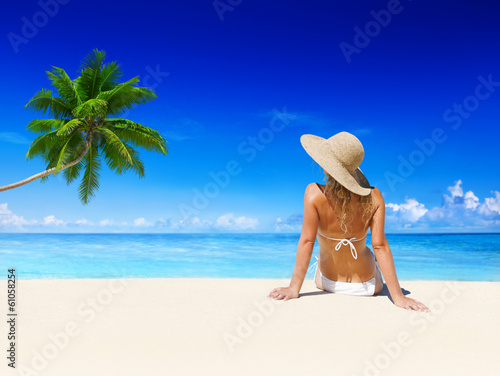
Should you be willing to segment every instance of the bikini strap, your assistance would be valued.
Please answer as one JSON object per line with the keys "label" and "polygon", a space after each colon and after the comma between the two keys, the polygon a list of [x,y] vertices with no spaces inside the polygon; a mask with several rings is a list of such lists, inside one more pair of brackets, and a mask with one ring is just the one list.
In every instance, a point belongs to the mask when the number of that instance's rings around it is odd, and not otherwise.
{"label": "bikini strap", "polygon": [[360,241],[367,237],[367,234],[361,238],[357,239],[355,237],[351,238],[347,238],[339,239],[327,237],[321,233],[318,228],[317,233],[327,239],[338,241],[337,245],[335,247],[335,251],[338,251],[341,247],[343,245],[349,245],[350,247],[351,253],[354,259],[357,259],[357,252],[355,246],[351,243],[353,242]]}

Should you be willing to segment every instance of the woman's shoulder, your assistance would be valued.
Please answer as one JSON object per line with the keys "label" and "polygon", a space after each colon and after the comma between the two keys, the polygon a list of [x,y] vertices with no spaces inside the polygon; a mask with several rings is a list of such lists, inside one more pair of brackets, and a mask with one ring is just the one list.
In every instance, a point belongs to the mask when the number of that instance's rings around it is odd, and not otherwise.
{"label": "woman's shoulder", "polygon": [[378,207],[378,206],[382,205],[385,206],[385,204],[383,196],[381,192],[378,188],[374,187],[371,187],[372,193],[372,198],[374,205]]}
{"label": "woman's shoulder", "polygon": [[314,182],[310,183],[309,183],[306,188],[306,193],[312,194],[316,194],[321,193],[324,191],[324,185]]}
{"label": "woman's shoulder", "polygon": [[323,196],[324,196],[324,186],[318,183],[313,182],[308,184],[305,191],[305,197],[314,200]]}

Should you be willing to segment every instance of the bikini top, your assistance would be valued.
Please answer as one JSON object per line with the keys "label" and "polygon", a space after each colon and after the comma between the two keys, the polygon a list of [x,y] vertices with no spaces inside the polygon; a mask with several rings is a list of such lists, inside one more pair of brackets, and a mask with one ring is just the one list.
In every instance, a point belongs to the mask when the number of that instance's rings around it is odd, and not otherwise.
{"label": "bikini top", "polygon": [[327,237],[324,235],[320,233],[319,228],[317,232],[317,233],[327,239],[338,241],[338,243],[335,247],[335,251],[338,251],[341,247],[343,245],[349,245],[350,247],[351,253],[354,259],[357,259],[357,252],[355,246],[351,243],[353,242],[360,241],[366,238],[367,234],[363,237],[359,239],[354,238],[356,237],[350,238],[339,239]]}

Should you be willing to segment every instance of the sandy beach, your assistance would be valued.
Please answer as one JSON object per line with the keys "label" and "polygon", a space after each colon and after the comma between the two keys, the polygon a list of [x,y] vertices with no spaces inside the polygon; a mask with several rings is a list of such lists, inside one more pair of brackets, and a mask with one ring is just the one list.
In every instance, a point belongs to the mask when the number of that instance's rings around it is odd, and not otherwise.
{"label": "sandy beach", "polygon": [[[16,370],[8,367],[9,360],[3,357],[1,375],[40,375],[61,376],[170,374],[175,375],[408,375],[496,375],[500,366],[498,351],[500,344],[499,304],[500,284],[493,282],[402,281],[401,286],[409,296],[421,300],[431,309],[432,313],[419,313],[402,310],[394,306],[386,294],[375,297],[351,297],[320,292],[306,279],[299,299],[276,302],[266,297],[273,287],[288,285],[288,280],[248,279],[73,279],[69,280],[21,280],[17,282],[17,303],[15,359]],[[2,349],[4,354],[9,350],[6,282],[3,282],[0,295],[3,308]]]}

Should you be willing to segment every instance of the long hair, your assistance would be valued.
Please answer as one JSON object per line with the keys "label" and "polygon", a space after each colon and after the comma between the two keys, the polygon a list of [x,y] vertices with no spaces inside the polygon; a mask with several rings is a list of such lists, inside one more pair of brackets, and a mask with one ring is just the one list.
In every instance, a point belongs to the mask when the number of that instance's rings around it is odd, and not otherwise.
{"label": "long hair", "polygon": [[372,196],[371,195],[364,196],[358,195],[348,190],[334,179],[334,178],[325,171],[325,196],[337,215],[341,228],[345,233],[349,233],[349,228],[350,224],[354,218],[353,212],[347,210],[351,201],[354,196],[358,196],[360,205],[361,204],[363,211],[362,220],[366,218],[370,219],[372,214],[373,208]]}

